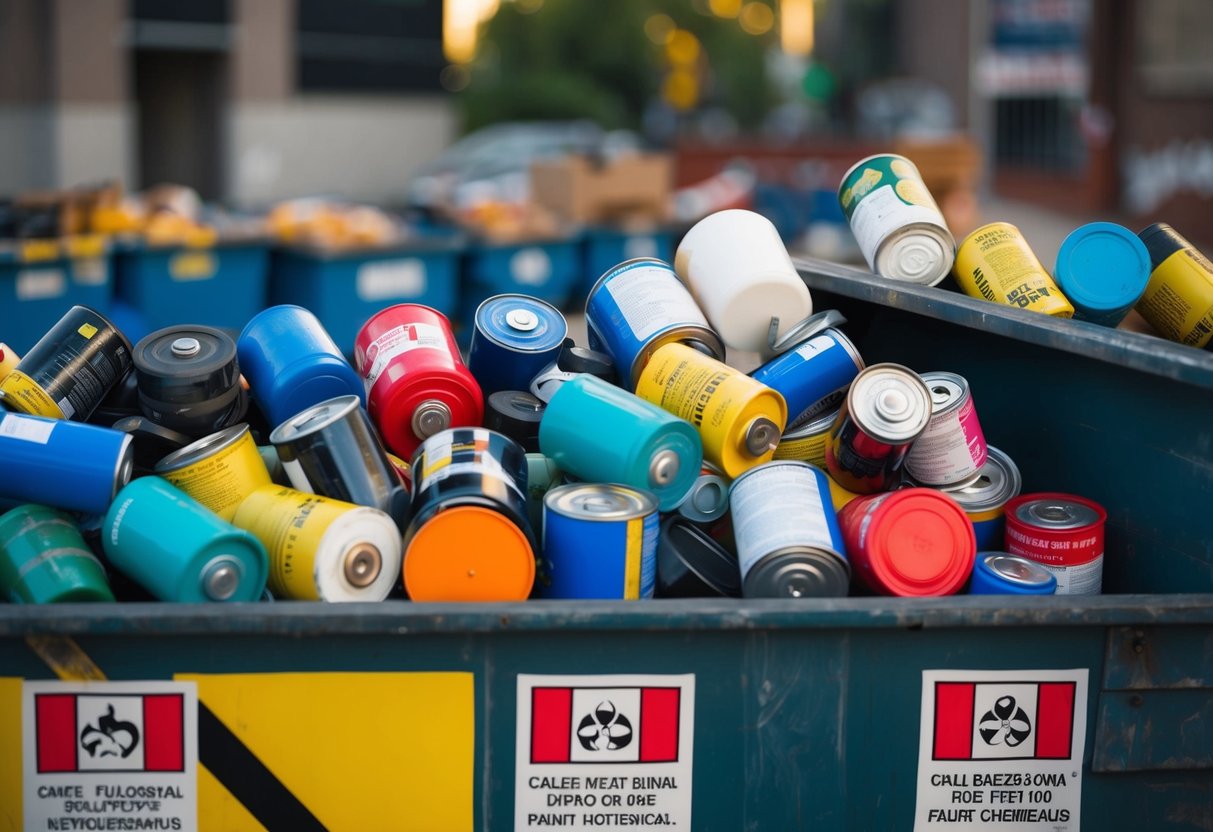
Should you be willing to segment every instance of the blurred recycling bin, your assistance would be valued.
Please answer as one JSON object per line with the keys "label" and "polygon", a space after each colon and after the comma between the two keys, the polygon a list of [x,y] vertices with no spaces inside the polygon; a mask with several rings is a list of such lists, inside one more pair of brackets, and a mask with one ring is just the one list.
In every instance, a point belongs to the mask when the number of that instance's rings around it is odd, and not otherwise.
{"label": "blurred recycling bin", "polygon": [[112,292],[110,245],[101,235],[77,235],[59,239],[36,239],[0,241],[0,340],[21,354],[29,349],[74,305],[87,306],[104,314],[109,310]]}
{"label": "blurred recycling bin", "polygon": [[559,307],[564,307],[575,299],[583,274],[580,234],[566,232],[564,235],[513,241],[509,242],[482,238],[469,245],[464,259],[463,280],[460,289],[460,321],[469,328],[476,308],[482,300],[497,294],[520,293],[539,298]]}
{"label": "blurred recycling bin", "polygon": [[591,227],[584,233],[582,278],[577,289],[577,300],[583,300],[599,277],[623,261],[638,258],[656,258],[672,264],[675,250],[676,230],[668,225],[633,228],[602,226]]}

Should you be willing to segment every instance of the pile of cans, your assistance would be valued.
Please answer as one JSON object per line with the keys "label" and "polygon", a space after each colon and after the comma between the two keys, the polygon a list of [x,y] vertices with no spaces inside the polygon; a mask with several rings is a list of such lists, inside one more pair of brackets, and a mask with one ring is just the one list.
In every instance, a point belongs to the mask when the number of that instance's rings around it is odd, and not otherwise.
{"label": "pile of cans", "polygon": [[970,296],[1062,318],[1070,318],[1116,328],[1133,309],[1162,337],[1201,349],[1213,341],[1213,264],[1167,223],[1153,223],[1138,234],[1111,222],[1091,222],[1072,231],[1062,243],[1052,274],[1044,267],[1018,228],[1006,222],[992,222],[973,231],[957,245],[943,217],[912,161],[893,154],[882,154],[860,160],[843,177],[838,197],[866,260],[874,272],[887,278],[935,286],[951,273],[960,289]]}
{"label": "pile of cans", "polygon": [[[628,260],[601,276],[586,299],[587,346],[575,344],[559,309],[527,295],[497,295],[480,304],[466,361],[444,316],[427,306],[405,303],[381,310],[362,325],[348,362],[311,311],[280,305],[257,314],[238,335],[202,326],[169,326],[132,345],[103,315],[75,306],[22,359],[7,353],[0,369],[0,502],[0,595],[18,603],[151,598],[167,601],[329,600],[508,601],[531,598],[822,597],[856,592],[908,596],[977,592],[1081,594],[1099,592],[1105,512],[1087,499],[1063,494],[1020,495],[1020,474],[1008,456],[987,446],[967,381],[955,374],[864,362],[833,309],[813,314],[812,299],[771,223],[755,213],[733,209],[709,216],[689,231],[671,264],[655,259]],[[765,362],[749,375],[726,363],[726,350],[761,353]]]}

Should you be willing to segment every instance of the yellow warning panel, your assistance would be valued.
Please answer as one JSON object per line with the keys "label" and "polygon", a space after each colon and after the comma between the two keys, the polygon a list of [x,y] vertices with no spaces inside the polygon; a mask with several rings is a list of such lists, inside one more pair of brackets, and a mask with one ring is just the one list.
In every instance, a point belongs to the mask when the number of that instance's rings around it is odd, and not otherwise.
{"label": "yellow warning panel", "polygon": [[[197,682],[199,702],[199,827],[201,831],[260,829],[257,806],[241,805],[240,791],[255,769],[255,777],[271,777],[329,832],[361,832],[371,829],[460,831],[473,829],[474,747],[474,689],[472,673],[367,673],[176,674],[174,679]],[[256,757],[256,763],[236,760],[246,750]],[[207,708],[219,722],[203,718]],[[254,804],[259,792],[244,798]],[[221,757],[213,748],[226,748]]]}
{"label": "yellow warning panel", "polygon": [[20,832],[23,823],[22,804],[22,700],[23,678],[0,678],[0,832]]}

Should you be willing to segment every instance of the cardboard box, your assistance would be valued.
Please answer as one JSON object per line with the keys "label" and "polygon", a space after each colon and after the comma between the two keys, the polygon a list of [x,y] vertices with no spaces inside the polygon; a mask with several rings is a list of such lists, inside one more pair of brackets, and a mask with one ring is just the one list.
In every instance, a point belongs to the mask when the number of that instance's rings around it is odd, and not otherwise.
{"label": "cardboard box", "polygon": [[672,159],[666,154],[647,153],[625,156],[605,163],[578,156],[535,163],[531,169],[532,200],[562,219],[583,224],[612,223],[642,218],[661,223],[669,218],[673,177]]}

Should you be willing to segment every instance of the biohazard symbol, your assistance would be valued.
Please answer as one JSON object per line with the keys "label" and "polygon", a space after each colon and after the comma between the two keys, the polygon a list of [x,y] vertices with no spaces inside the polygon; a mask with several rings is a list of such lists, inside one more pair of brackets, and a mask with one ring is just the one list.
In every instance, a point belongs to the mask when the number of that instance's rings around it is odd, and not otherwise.
{"label": "biohazard symbol", "polygon": [[1004,744],[1008,747],[1017,747],[1031,734],[1031,724],[1025,711],[1018,706],[1014,697],[1008,695],[1000,698],[995,702],[993,708],[983,716],[978,726],[980,735],[987,745],[995,745]]}
{"label": "biohazard symbol", "polygon": [[583,748],[590,751],[617,750],[627,747],[633,739],[633,733],[631,723],[623,714],[619,713],[613,703],[608,700],[598,704],[592,713],[586,715],[578,725],[577,736]]}
{"label": "biohazard symbol", "polygon": [[133,723],[116,719],[113,705],[109,704],[107,714],[99,716],[97,726],[87,725],[81,733],[80,738],[81,745],[92,758],[99,758],[109,756],[127,758],[137,746],[139,741],[139,730]]}

